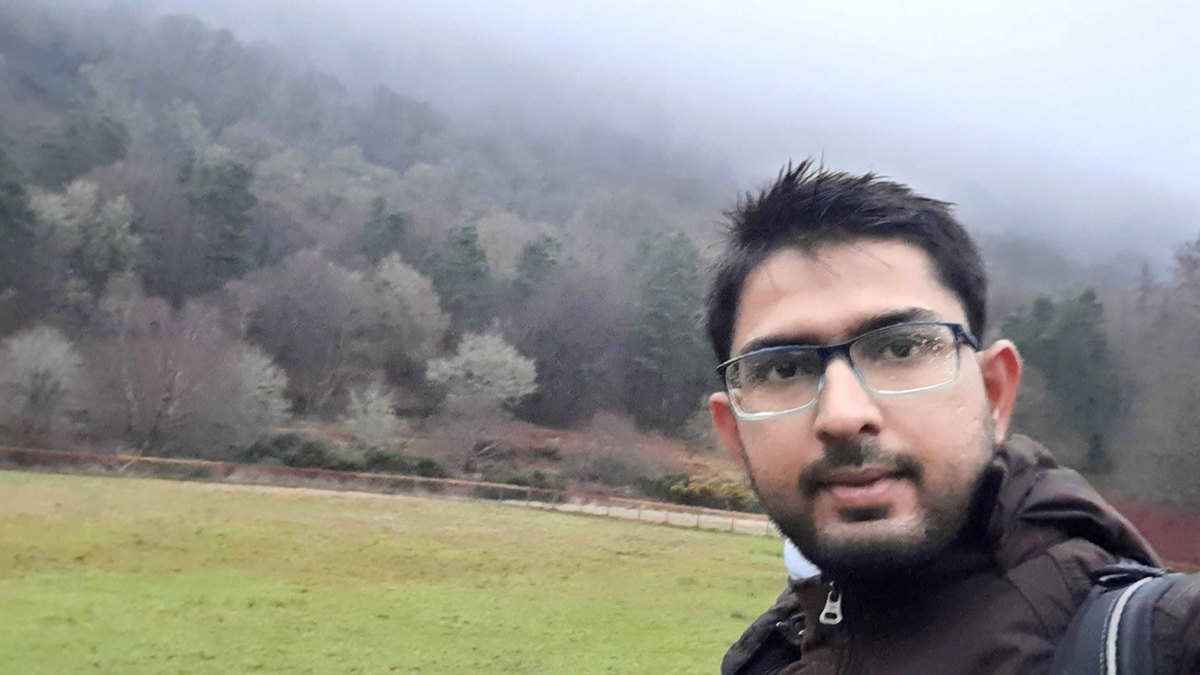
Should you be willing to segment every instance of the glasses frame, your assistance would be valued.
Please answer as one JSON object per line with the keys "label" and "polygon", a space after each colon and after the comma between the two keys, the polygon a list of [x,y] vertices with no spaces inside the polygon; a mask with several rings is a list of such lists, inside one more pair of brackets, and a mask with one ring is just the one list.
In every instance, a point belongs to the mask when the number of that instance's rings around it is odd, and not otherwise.
{"label": "glasses frame", "polygon": [[[855,376],[866,391],[879,396],[901,395],[928,391],[944,387],[956,381],[961,368],[961,345],[966,344],[976,351],[981,349],[979,340],[962,323],[921,321],[896,324],[871,330],[845,342],[832,345],[783,345],[754,350],[730,359],[717,366],[716,371],[721,380],[735,414],[739,419],[753,421],[769,419],[805,410],[817,404],[825,383],[825,372],[830,362],[837,357],[844,357]],[[860,341],[883,332],[903,327],[915,327],[920,326],[938,326],[950,329],[953,334],[957,360],[954,377],[942,383],[905,390],[878,390],[870,386],[854,361],[851,352],[852,347]],[[805,350],[816,354],[821,363],[821,374],[817,383],[817,390],[813,400],[802,406],[785,410],[754,413],[742,411],[731,394],[727,374],[729,367],[746,358],[770,353]]]}

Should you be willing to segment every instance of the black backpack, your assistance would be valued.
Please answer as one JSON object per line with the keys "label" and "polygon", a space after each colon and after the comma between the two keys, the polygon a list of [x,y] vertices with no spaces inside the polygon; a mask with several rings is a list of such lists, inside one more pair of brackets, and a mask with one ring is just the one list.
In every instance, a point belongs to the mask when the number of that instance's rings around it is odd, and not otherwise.
{"label": "black backpack", "polygon": [[1131,560],[1123,560],[1116,564],[1099,569],[1091,575],[1095,585],[1091,593],[1073,617],[1056,651],[1051,671],[1051,675],[1154,675],[1151,623],[1153,609],[1166,592],[1178,581],[1187,575],[1144,565]]}

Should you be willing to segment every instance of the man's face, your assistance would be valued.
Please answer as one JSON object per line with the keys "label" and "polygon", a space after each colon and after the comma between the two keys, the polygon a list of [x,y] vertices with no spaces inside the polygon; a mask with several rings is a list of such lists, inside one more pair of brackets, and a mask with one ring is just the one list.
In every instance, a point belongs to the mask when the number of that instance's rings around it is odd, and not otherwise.
{"label": "man's face", "polygon": [[[844,359],[833,359],[826,368],[824,387],[815,406],[780,417],[757,421],[735,420],[725,393],[714,394],[711,404],[715,427],[733,457],[744,465],[767,512],[809,558],[826,570],[880,574],[917,564],[941,551],[959,532],[967,516],[976,483],[1006,428],[1020,363],[1008,342],[978,354],[963,345],[957,380],[933,391],[879,397],[865,390]],[[902,242],[865,240],[819,248],[813,256],[789,249],[778,251],[751,273],[744,285],[733,331],[732,354],[742,354],[748,343],[764,341],[806,345],[839,343],[856,337],[867,325],[905,316],[967,325],[965,311],[955,295],[937,280],[929,257],[920,249]]]}

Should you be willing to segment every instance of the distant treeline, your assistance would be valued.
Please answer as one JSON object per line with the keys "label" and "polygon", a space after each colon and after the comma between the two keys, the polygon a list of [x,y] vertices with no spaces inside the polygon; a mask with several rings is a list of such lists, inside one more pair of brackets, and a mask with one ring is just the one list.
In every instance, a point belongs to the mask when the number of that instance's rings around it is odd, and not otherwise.
{"label": "distant treeline", "polygon": [[317,417],[444,414],[513,415],[544,425],[584,424],[602,408],[627,413],[646,429],[678,433],[701,408],[702,395],[712,386],[711,359],[697,332],[703,283],[698,244],[716,221],[712,195],[724,191],[674,177],[629,179],[552,158],[569,154],[526,147],[508,138],[465,138],[434,108],[382,86],[365,102],[354,101],[336,77],[287,62],[276,53],[184,16],[156,17],[126,4],[104,9],[11,4],[0,10],[1,209],[0,334],[12,336],[7,349],[13,394],[5,424],[16,435],[36,436],[67,428],[159,454],[233,455],[291,415]]}
{"label": "distant treeline", "polygon": [[[355,100],[338,79],[185,16],[156,16],[131,4],[99,8],[25,1],[0,6],[0,339],[0,424],[12,438],[33,442],[64,436],[156,454],[235,459],[293,418],[345,420],[355,434],[348,453],[374,452],[393,444],[406,419],[520,418],[544,426],[583,426],[599,411],[619,412],[646,430],[696,437],[706,393],[715,388],[712,357],[699,331],[706,259],[722,207],[737,196],[732,184],[678,167],[657,173],[645,168],[670,159],[643,143],[601,131],[550,148],[508,137],[465,135],[434,107],[382,85],[366,100]],[[1175,275],[1157,282],[1148,271],[1138,286],[1028,302],[1028,288],[1005,287],[1029,256],[996,245],[997,307],[1016,310],[1001,329],[1019,342],[1032,369],[1018,425],[1050,441],[1068,461],[1095,473],[1122,476],[1123,487],[1200,500],[1200,252],[1191,244],[1180,248]],[[604,162],[579,161],[594,149]]]}

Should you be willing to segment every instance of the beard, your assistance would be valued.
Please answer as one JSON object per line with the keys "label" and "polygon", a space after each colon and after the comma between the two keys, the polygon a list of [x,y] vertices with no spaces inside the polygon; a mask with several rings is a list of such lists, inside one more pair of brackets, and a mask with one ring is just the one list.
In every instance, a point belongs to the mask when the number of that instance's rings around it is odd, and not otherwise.
{"label": "beard", "polygon": [[[886,578],[905,573],[926,564],[950,548],[971,518],[976,492],[995,449],[991,414],[984,414],[984,435],[974,456],[964,455],[963,461],[952,468],[957,484],[944,486],[938,494],[931,491],[926,479],[926,468],[915,455],[901,451],[886,451],[871,440],[826,444],[824,456],[800,473],[797,488],[809,510],[785,512],[773,508],[757,487],[753,470],[749,472],[750,481],[779,530],[794,543],[802,553],[825,573],[833,577]],[[919,507],[913,516],[902,519],[891,518],[891,506],[880,506],[837,510],[838,522],[819,529],[813,518],[813,501],[826,486],[826,477],[837,469],[867,466],[882,468],[897,480],[907,481],[915,488]]]}

